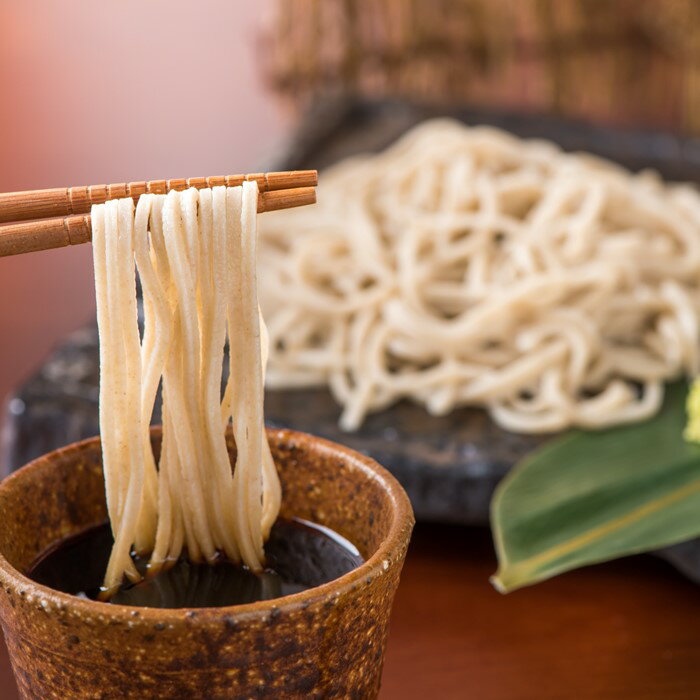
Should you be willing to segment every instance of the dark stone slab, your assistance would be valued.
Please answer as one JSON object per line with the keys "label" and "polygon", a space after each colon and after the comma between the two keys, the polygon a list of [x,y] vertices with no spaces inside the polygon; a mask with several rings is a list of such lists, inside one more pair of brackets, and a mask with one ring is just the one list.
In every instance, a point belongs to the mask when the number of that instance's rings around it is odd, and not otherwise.
{"label": "dark stone slab", "polygon": [[[307,431],[348,445],[375,458],[394,473],[408,491],[418,519],[471,524],[488,522],[489,503],[494,487],[514,463],[546,439],[541,436],[519,436],[499,429],[482,410],[461,409],[443,417],[432,417],[419,407],[405,402],[369,417],[356,433],[343,433],[338,427],[339,408],[326,390],[266,392],[266,416],[269,424]],[[335,100],[316,104],[283,154],[269,168],[324,167],[347,155],[384,148],[409,127],[430,116],[449,115],[471,124],[484,123],[496,125],[526,137],[547,137],[568,150],[585,150],[607,157],[635,170],[651,166],[670,179],[697,181],[700,175],[700,142],[658,132],[617,130],[553,118],[506,114],[473,109],[441,110],[391,102],[347,102]],[[7,451],[10,470],[49,450],[98,433],[98,355],[96,330],[91,327],[69,337],[9,402]],[[700,581],[700,542],[692,541],[659,552],[687,575]]]}
{"label": "dark stone slab", "polygon": [[327,390],[304,390],[267,392],[266,417],[269,424],[313,433],[348,446],[372,457],[392,471],[408,492],[418,519],[475,524],[488,523],[490,497],[496,485],[516,460],[542,442],[543,438],[536,436],[520,436],[507,433],[494,424],[483,411],[475,409],[461,409],[443,417],[430,416],[423,408],[406,402],[369,416],[357,432],[344,432],[338,426],[339,408]]}
{"label": "dark stone slab", "polygon": [[274,166],[281,168],[323,168],[349,155],[381,150],[390,144],[409,128],[428,118],[450,117],[471,125],[486,124],[504,129],[524,138],[543,138],[553,141],[567,151],[586,151],[614,161],[633,171],[652,168],[669,180],[699,182],[700,178],[700,138],[688,138],[668,132],[645,129],[622,129],[597,125],[588,122],[534,114],[518,114],[482,108],[425,106],[390,100],[336,100],[318,101],[311,108],[284,152],[276,158]]}

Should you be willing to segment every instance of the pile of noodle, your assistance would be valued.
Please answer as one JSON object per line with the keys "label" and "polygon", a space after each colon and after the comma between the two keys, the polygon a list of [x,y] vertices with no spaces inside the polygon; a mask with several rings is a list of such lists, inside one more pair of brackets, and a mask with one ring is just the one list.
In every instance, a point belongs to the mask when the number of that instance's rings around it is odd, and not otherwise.
{"label": "pile of noodle", "polygon": [[[135,209],[132,199],[110,201],[92,208],[93,243],[100,349],[100,424],[108,511],[115,540],[104,583],[107,595],[120,585],[124,574],[133,581],[140,579],[130,555],[132,548],[151,553],[149,568],[154,573],[185,551],[192,561],[213,561],[220,553],[257,571],[263,567],[263,545],[280,507],[280,486],[263,427],[263,390],[266,338],[258,307],[256,281],[256,232],[257,184],[246,182],[241,187],[204,189],[141,197]],[[158,387],[162,383],[163,440],[158,468],[151,448],[149,426]],[[139,334],[136,306],[136,268],[142,283],[145,319],[143,338]],[[230,347],[229,381],[222,400],[221,391],[224,348],[227,335]],[[230,421],[238,452],[233,473],[224,434]]]}
{"label": "pile of noodle", "polygon": [[418,126],[383,153],[349,159],[322,174],[316,207],[267,214],[260,231],[261,300],[270,335],[268,382],[273,388],[327,385],[343,408],[341,425],[349,431],[358,427],[366,415],[406,398],[423,405],[431,414],[444,414],[459,406],[481,406],[505,429],[522,432],[556,431],[571,426],[594,428],[644,419],[659,409],[667,379],[698,372],[700,289],[700,196],[691,186],[668,186],[649,173],[635,175],[590,156],[566,154],[548,142],[524,141],[490,128],[470,128],[441,119]]}

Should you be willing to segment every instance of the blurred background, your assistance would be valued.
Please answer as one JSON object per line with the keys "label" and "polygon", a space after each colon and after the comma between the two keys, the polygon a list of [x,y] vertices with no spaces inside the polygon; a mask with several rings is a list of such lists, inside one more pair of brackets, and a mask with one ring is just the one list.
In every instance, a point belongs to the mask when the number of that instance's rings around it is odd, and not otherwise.
{"label": "blurred background", "polygon": [[700,7],[694,0],[439,0],[280,0],[268,33],[265,56],[273,87],[296,104],[313,99],[321,91],[341,91],[362,95],[395,96],[445,104],[478,104],[530,112],[548,112],[624,125],[669,126],[697,132],[700,127],[700,36],[697,31]]}
{"label": "blurred background", "polygon": [[[75,0],[57,3],[46,0],[1,1],[0,10],[0,191],[252,171],[264,165],[286,133],[289,121],[263,85],[256,47],[257,28],[271,2],[207,2],[210,12],[200,12],[192,3],[179,0],[123,0],[118,3],[87,3]],[[93,318],[94,300],[90,246],[79,246],[0,260],[0,400],[29,374],[62,336]],[[27,309],[27,300],[41,310],[42,324]]]}

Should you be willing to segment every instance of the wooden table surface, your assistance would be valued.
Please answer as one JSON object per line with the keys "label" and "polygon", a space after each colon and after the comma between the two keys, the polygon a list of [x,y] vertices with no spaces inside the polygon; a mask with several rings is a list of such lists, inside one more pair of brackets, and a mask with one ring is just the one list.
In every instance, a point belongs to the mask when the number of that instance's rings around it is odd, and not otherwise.
{"label": "wooden table surface", "polygon": [[[489,535],[485,529],[417,525],[394,606],[381,695],[382,700],[473,698],[477,700],[650,699],[689,700],[700,696],[700,589],[683,579],[668,565],[651,557],[636,557],[567,574],[546,583],[505,596],[496,593],[487,582],[496,565]],[[0,699],[13,700],[17,697],[4,645],[0,650]]]}

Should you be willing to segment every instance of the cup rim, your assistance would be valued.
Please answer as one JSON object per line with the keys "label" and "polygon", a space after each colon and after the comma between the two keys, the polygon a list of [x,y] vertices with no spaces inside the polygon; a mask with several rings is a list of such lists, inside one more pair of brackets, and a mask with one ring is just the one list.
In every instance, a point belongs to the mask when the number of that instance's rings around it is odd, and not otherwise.
{"label": "cup rim", "polygon": [[[250,603],[226,606],[195,608],[160,608],[133,606],[85,599],[39,584],[12,566],[0,551],[0,581],[5,578],[5,584],[16,590],[33,591],[55,606],[74,609],[77,613],[95,614],[134,622],[135,616],[143,622],[183,621],[196,617],[201,620],[217,621],[226,616],[240,618],[251,617],[264,617],[271,612],[308,606],[311,602],[339,596],[363,581],[369,581],[384,573],[393,565],[401,565],[403,557],[396,557],[395,552],[404,546],[414,523],[413,511],[407,495],[395,477],[373,459],[343,445],[300,431],[266,427],[269,440],[279,443],[286,440],[296,444],[305,444],[322,453],[339,456],[364,474],[366,478],[380,484],[390,498],[392,517],[388,532],[373,555],[357,568],[324,584],[282,597]],[[0,493],[16,480],[26,478],[29,473],[45,464],[82,450],[101,441],[98,435],[54,450],[38,457],[0,481]],[[152,433],[160,432],[160,426],[153,427]]]}

